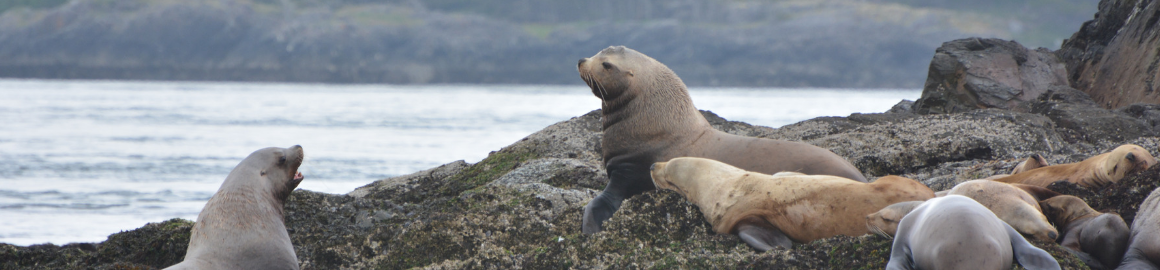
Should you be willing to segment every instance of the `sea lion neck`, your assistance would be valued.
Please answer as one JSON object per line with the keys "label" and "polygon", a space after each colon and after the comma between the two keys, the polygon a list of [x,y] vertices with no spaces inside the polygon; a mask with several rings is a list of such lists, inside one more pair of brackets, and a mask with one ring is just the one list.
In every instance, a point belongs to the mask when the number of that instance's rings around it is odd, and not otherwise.
{"label": "sea lion neck", "polygon": [[619,95],[605,100],[602,106],[604,132],[616,132],[620,129],[635,131],[630,133],[616,133],[621,136],[643,137],[692,136],[702,133],[702,129],[711,128],[708,122],[695,107],[685,86],[676,75],[666,68],[662,66],[650,74],[641,74],[646,76],[639,76],[641,80],[637,81]]}

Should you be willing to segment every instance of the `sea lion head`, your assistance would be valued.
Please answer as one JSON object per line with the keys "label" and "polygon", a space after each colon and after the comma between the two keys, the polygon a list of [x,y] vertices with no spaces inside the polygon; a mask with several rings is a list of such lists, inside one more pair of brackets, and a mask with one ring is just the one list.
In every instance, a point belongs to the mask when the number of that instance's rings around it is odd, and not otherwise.
{"label": "sea lion head", "polygon": [[658,82],[677,82],[683,90],[684,83],[666,66],[653,58],[629,48],[622,46],[611,46],[602,50],[592,57],[579,59],[578,68],[580,76],[592,90],[593,94],[607,102],[619,99],[626,94],[648,94],[646,93],[632,93],[631,89],[653,89],[657,88],[654,84]]}
{"label": "sea lion head", "polygon": [[667,189],[677,191],[687,196],[692,195],[685,192],[696,190],[696,185],[701,183],[697,180],[720,178],[718,177],[746,173],[745,171],[718,161],[704,158],[686,157],[680,157],[664,162],[658,162],[653,164],[650,169],[653,182],[658,189]]}
{"label": "sea lion head", "polygon": [[[258,150],[252,153],[240,163],[230,174],[223,186],[258,186],[272,192],[272,196],[280,202],[284,202],[291,192],[300,184],[304,177],[298,170],[303,161],[304,155],[302,147],[296,145],[289,148],[270,147]],[[230,183],[234,179],[260,179],[255,183]],[[235,180],[239,182],[248,180]],[[240,177],[248,175],[252,177]]]}
{"label": "sea lion head", "polygon": [[1040,155],[1036,154],[1029,157],[1023,162],[1014,167],[1009,174],[1012,175],[1038,168],[1043,167],[1049,166],[1048,162]]}
{"label": "sea lion head", "polygon": [[1145,170],[1156,164],[1156,159],[1145,149],[1137,145],[1131,144],[1126,144],[1118,147],[1112,151],[1104,162],[1104,169],[1109,177],[1108,179],[1113,183],[1117,182],[1128,174]]}
{"label": "sea lion head", "polygon": [[1093,209],[1085,202],[1080,198],[1070,195],[1061,195],[1040,201],[1040,205],[1044,213],[1056,227],[1065,228],[1070,223],[1083,217],[1099,215],[1100,213]]}
{"label": "sea lion head", "polygon": [[912,211],[912,210],[926,201],[907,201],[893,204],[884,208],[879,211],[866,216],[868,230],[876,234],[889,238],[893,237],[897,230],[898,225],[902,218]]}

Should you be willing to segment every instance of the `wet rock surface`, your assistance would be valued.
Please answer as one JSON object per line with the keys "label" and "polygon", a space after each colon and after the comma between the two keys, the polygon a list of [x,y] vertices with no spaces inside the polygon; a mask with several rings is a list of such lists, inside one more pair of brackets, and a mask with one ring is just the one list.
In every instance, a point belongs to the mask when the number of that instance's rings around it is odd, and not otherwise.
{"label": "wet rock surface", "polygon": [[[431,269],[694,268],[874,269],[886,266],[891,240],[873,235],[834,237],[758,254],[734,236],[715,234],[697,207],[673,191],[651,191],[629,199],[606,224],[606,231],[591,235],[579,233],[583,206],[601,190],[608,179],[600,160],[600,114],[599,110],[553,125],[495,152],[479,163],[454,162],[409,175],[380,180],[345,194],[328,194],[302,190],[294,191],[285,205],[287,226],[303,269]],[[711,112],[702,112],[715,128],[740,135],[802,141],[824,147],[847,158],[871,178],[893,173],[921,181],[936,190],[945,190],[960,182],[1006,172],[1028,155],[1040,154],[1053,164],[1079,161],[1126,143],[1139,144],[1156,155],[1160,140],[1151,128],[1150,105],[1126,111],[1110,111],[1065,96],[1035,100],[1043,113],[987,109],[951,114],[919,115],[902,110],[886,113],[817,118],[775,129],[722,119]],[[113,235],[106,242],[22,247],[0,244],[0,269],[83,268],[110,269],[156,269],[182,260],[192,222],[176,219]],[[1061,182],[1049,188],[1086,199],[1096,210],[1117,212],[1130,222],[1141,200],[1160,182],[1160,168],[1152,168],[1103,189],[1088,190]],[[1055,243],[1034,243],[1053,254],[1066,269],[1085,269],[1084,264]],[[1108,114],[1124,121],[1086,121],[1082,118]]]}

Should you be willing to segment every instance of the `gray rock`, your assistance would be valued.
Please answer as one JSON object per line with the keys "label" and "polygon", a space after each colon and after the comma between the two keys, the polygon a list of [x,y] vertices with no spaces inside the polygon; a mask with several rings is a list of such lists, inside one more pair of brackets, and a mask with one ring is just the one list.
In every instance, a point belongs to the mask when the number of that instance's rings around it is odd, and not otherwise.
{"label": "gray rock", "polygon": [[1069,87],[1065,75],[1065,68],[1055,55],[1045,49],[1030,50],[1015,42],[996,39],[970,38],[947,42],[937,49],[931,63],[922,96],[916,103],[914,107],[915,112],[921,114],[953,113],[985,108],[999,108],[1022,112],[1030,111],[1030,103],[1044,93],[1051,90]]}

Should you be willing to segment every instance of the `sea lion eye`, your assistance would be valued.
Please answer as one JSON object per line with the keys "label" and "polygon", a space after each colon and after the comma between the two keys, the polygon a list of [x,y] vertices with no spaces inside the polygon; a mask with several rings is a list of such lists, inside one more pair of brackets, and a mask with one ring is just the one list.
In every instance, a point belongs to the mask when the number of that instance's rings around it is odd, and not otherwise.
{"label": "sea lion eye", "polygon": [[605,69],[610,69],[612,68],[612,64],[611,64],[607,62],[603,62],[602,65]]}
{"label": "sea lion eye", "polygon": [[287,157],[284,156],[280,157],[278,164],[281,165],[285,164],[286,160],[286,158]]}

